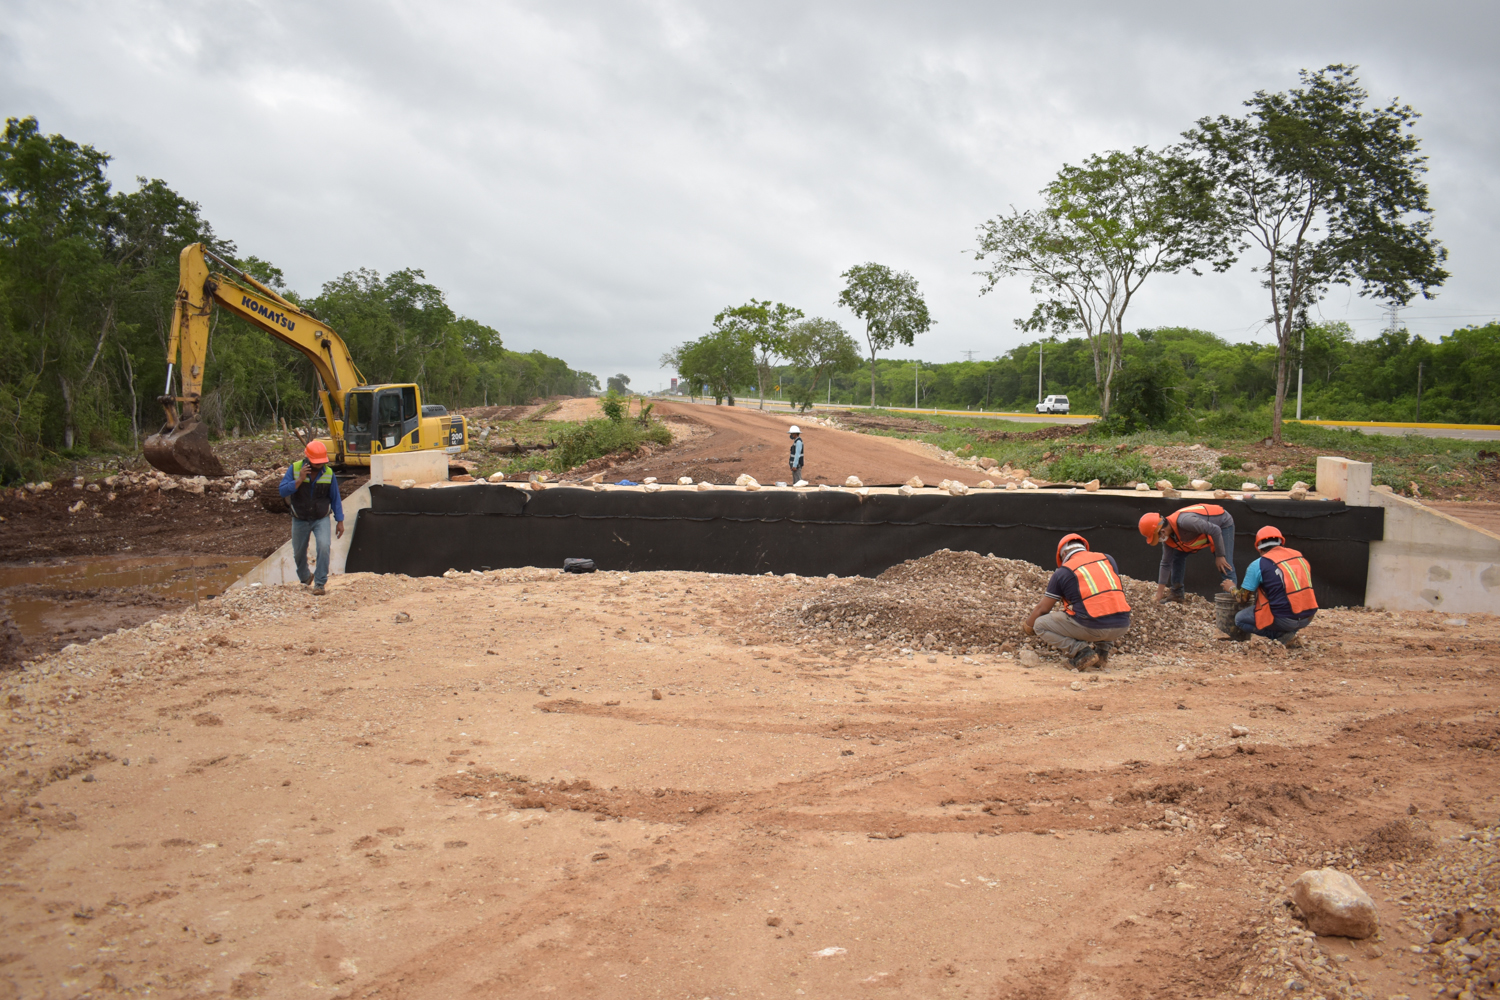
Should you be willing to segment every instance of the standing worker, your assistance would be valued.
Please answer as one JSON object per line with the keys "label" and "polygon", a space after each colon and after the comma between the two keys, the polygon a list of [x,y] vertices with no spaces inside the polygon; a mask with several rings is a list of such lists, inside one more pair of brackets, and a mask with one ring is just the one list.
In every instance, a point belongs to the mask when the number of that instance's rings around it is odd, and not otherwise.
{"label": "standing worker", "polygon": [[1244,577],[1242,590],[1255,593],[1255,606],[1243,608],[1236,616],[1235,623],[1242,631],[1280,641],[1290,649],[1300,645],[1297,633],[1313,620],[1318,607],[1311,581],[1310,564],[1301,553],[1286,546],[1282,533],[1273,526],[1265,526],[1256,533],[1255,546],[1261,557],[1251,562]]}
{"label": "standing worker", "polygon": [[[320,441],[314,440],[305,447],[305,459],[298,459],[289,466],[279,485],[279,494],[289,501],[293,517],[292,544],[297,575],[303,586],[313,583],[313,595],[323,595],[329,571],[331,541],[328,518],[331,510],[335,519],[337,537],[341,538],[344,532],[344,517],[337,478],[329,464],[326,446]],[[310,535],[316,542],[316,574],[309,574],[307,562],[307,545]]]}
{"label": "standing worker", "polygon": [[800,428],[796,425],[790,425],[789,432],[791,443],[790,448],[789,463],[792,483],[805,482],[805,475],[803,474],[805,453],[804,448],[804,443],[800,436]]}
{"label": "standing worker", "polygon": [[[1063,536],[1057,548],[1057,568],[1048,582],[1045,595],[1033,609],[1023,625],[1024,632],[1038,636],[1049,645],[1068,656],[1070,666],[1077,670],[1106,665],[1114,641],[1124,636],[1130,625],[1130,611],[1114,559],[1107,554],[1091,552],[1087,540],[1077,533]],[[1062,613],[1051,610],[1058,601],[1063,601]]]}
{"label": "standing worker", "polygon": [[1201,503],[1183,507],[1166,516],[1153,512],[1142,516],[1137,524],[1148,545],[1160,545],[1164,548],[1159,569],[1157,603],[1182,602],[1184,598],[1184,586],[1187,558],[1191,553],[1207,548],[1214,553],[1216,566],[1221,576],[1221,589],[1227,592],[1234,589],[1235,574],[1233,564],[1234,522],[1232,516],[1218,505]]}

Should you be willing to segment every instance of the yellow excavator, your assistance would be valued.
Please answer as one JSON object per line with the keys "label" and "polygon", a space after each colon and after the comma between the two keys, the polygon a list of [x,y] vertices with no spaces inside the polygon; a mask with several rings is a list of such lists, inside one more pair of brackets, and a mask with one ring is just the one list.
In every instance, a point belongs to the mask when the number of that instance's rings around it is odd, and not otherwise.
{"label": "yellow excavator", "polygon": [[[166,425],[143,442],[146,459],[156,468],[172,474],[222,477],[226,472],[211,449],[200,409],[212,309],[217,305],[303,353],[313,363],[318,379],[318,395],[331,436],[323,441],[335,465],[367,467],[375,454],[438,450],[454,455],[468,448],[467,422],[462,415],[449,415],[441,405],[423,405],[420,387],[409,383],[366,385],[342,338],[319,319],[198,244],[190,244],[180,253],[180,274],[167,356],[168,370],[165,394],[158,398],[166,412]],[[180,378],[180,394],[173,394],[174,370]],[[210,259],[230,274],[211,271]]]}

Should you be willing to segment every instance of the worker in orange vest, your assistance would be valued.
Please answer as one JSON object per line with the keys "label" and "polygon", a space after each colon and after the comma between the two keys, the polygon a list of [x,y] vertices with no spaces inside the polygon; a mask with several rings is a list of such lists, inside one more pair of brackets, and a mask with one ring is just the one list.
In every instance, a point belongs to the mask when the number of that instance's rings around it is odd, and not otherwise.
{"label": "worker in orange vest", "polygon": [[1213,553],[1216,566],[1221,576],[1221,589],[1227,592],[1234,590],[1235,572],[1233,562],[1234,522],[1232,517],[1222,506],[1201,503],[1185,506],[1165,516],[1155,512],[1143,515],[1138,521],[1138,529],[1149,545],[1161,545],[1163,549],[1158,578],[1157,603],[1182,602],[1184,598],[1184,586],[1187,557],[1194,552],[1207,549]]}
{"label": "worker in orange vest", "polygon": [[[1091,552],[1087,540],[1077,533],[1065,535],[1060,541],[1056,553],[1057,568],[1049,580],[1045,595],[1031,611],[1023,626],[1025,633],[1035,635],[1067,656],[1071,668],[1082,670],[1106,665],[1114,641],[1124,636],[1130,627],[1130,607],[1125,596],[1115,560],[1107,554]],[[1063,605],[1061,610],[1052,610],[1059,600]]]}
{"label": "worker in orange vest", "polygon": [[1250,564],[1244,576],[1241,589],[1255,593],[1255,604],[1244,608],[1237,614],[1235,624],[1245,632],[1280,641],[1291,649],[1299,645],[1298,632],[1311,622],[1318,608],[1311,580],[1310,563],[1301,553],[1286,546],[1282,533],[1273,526],[1265,526],[1257,532],[1255,544],[1260,556]]}

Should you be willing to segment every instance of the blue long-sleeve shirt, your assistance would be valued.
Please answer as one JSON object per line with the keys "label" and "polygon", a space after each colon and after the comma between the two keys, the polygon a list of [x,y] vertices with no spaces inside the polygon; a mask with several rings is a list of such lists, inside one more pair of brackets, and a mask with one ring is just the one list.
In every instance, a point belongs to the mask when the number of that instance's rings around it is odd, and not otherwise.
{"label": "blue long-sleeve shirt", "polygon": [[790,450],[789,465],[793,468],[801,468],[804,463],[804,448],[803,439],[800,437],[793,439]]}
{"label": "blue long-sleeve shirt", "polygon": [[[329,473],[331,480],[329,495],[332,513],[336,522],[344,522],[344,516],[340,492],[336,474],[330,468]],[[294,470],[296,463],[289,465],[278,487],[279,494],[284,498],[288,498],[296,491],[297,487]]]}

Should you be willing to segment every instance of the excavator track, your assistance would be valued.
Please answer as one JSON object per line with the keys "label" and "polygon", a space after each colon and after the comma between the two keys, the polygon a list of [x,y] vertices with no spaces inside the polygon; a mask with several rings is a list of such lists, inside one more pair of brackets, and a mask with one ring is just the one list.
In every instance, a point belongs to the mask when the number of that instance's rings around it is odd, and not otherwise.
{"label": "excavator track", "polygon": [[148,462],[160,471],[176,475],[221,477],[227,474],[210,447],[206,426],[195,415],[181,420],[175,426],[167,425],[158,433],[148,436],[143,443],[143,450]]}

